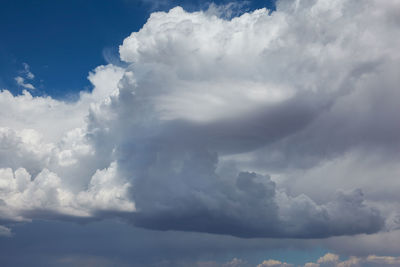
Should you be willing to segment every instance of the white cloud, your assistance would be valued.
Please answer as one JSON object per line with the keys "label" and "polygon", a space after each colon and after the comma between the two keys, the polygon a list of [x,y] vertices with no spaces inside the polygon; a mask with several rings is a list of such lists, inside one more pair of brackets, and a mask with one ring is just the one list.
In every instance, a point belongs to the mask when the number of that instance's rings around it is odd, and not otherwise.
{"label": "white cloud", "polygon": [[339,256],[335,254],[332,253],[328,253],[318,259],[317,263],[322,264],[322,263],[337,262],[339,260]]}
{"label": "white cloud", "polygon": [[22,63],[22,64],[24,68],[23,72],[27,79],[31,79],[31,80],[35,78],[35,76],[30,70],[30,66],[26,63]]}
{"label": "white cloud", "polygon": [[113,212],[131,212],[135,210],[134,204],[127,199],[127,191],[130,187],[130,183],[124,183],[115,177],[115,163],[108,169],[99,171],[91,178],[89,186],[87,190],[76,193],[66,187],[60,177],[47,169],[43,169],[33,180],[30,175],[24,168],[20,168],[13,172],[11,168],[4,169],[0,169],[0,199],[2,199],[2,204],[0,208],[0,218],[4,221],[27,221],[37,218],[56,218],[63,215],[86,218],[95,217],[97,213],[102,211]]}
{"label": "white cloud", "polygon": [[97,170],[91,179],[88,190],[79,193],[77,197],[80,205],[87,206],[92,209],[113,211],[117,210],[128,211],[132,211],[136,210],[133,202],[129,201],[129,190],[132,185],[128,182],[120,181],[117,171],[117,165],[114,161],[107,169],[101,170]]}
{"label": "white cloud", "polygon": [[36,88],[31,84],[30,83],[26,83],[24,78],[20,76],[16,76],[18,77],[15,77],[15,80],[18,85],[24,88],[33,90],[34,89]]}
{"label": "white cloud", "polygon": [[257,265],[257,267],[267,267],[271,266],[280,267],[290,267],[294,266],[293,264],[289,264],[285,262],[283,262],[276,260],[270,259],[262,262],[261,264]]}
{"label": "white cloud", "polygon": [[35,88],[35,86],[31,83],[26,82],[26,80],[32,80],[36,77],[35,76],[30,70],[30,67],[26,62],[22,63],[23,67],[23,70],[19,72],[23,75],[22,76],[18,76],[14,78],[17,84],[18,85],[25,89],[34,90]]}
{"label": "white cloud", "polygon": [[367,266],[371,267],[386,266],[396,266],[400,264],[400,257],[382,256],[371,255],[364,257],[358,257],[352,256],[347,259],[343,261],[339,260],[339,255],[331,253],[328,253],[318,259],[316,263],[309,262],[304,265],[304,267],[330,267],[328,266],[337,267],[354,267]]}
{"label": "white cloud", "polygon": [[3,204],[0,208],[0,217],[6,222],[31,220],[37,218],[59,218],[66,216],[85,218],[92,218],[98,216],[102,212],[125,212],[134,210],[134,204],[128,198],[129,183],[117,175],[117,163],[103,162],[94,155],[93,145],[88,141],[85,118],[90,105],[103,100],[117,89],[117,84],[122,75],[122,69],[110,65],[98,67],[89,77],[94,86],[93,93],[82,92],[80,100],[74,103],[68,103],[47,97],[33,97],[25,90],[22,95],[16,96],[5,90],[0,93],[1,113],[0,126],[0,179],[1,183],[0,198]]}

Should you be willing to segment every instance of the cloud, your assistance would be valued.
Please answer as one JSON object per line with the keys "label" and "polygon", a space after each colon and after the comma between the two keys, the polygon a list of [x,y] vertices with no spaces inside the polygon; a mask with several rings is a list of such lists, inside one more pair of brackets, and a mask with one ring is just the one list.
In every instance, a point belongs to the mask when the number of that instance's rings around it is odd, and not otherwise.
{"label": "cloud", "polygon": [[36,88],[31,84],[30,83],[26,83],[24,78],[20,76],[16,76],[18,77],[15,77],[15,80],[18,85],[24,88],[33,90],[34,89]]}
{"label": "cloud", "polygon": [[[331,253],[327,253],[321,257],[315,262],[308,262],[303,265],[296,265],[272,259],[265,260],[261,263],[256,266],[259,267],[292,267],[296,266],[301,267],[356,267],[365,266],[369,267],[388,266],[398,266],[400,263],[400,257],[382,256],[371,255],[364,257],[356,257],[352,256],[347,259],[343,261],[339,260],[339,255]],[[254,266],[240,259],[234,258],[232,261],[224,263],[212,262],[200,262],[190,263],[186,262],[185,265],[196,266],[219,267],[232,266],[241,267]],[[155,266],[170,266],[167,264],[161,264]]]}
{"label": "cloud", "polygon": [[[329,28],[332,40],[323,40],[316,36],[313,28],[306,32],[319,43],[319,54],[313,54],[308,43],[297,42],[291,43],[289,38],[304,38],[304,33],[300,35],[289,27],[288,23],[302,12],[307,15],[308,7],[294,13],[276,12],[269,16],[267,10],[259,10],[228,21],[200,13],[188,13],[177,7],[167,13],[153,13],[143,29],[126,39],[120,49],[122,59],[133,64],[128,70],[138,74],[134,82],[130,83],[128,78],[121,86],[121,93],[126,90],[146,104],[146,109],[134,110],[130,113],[145,114],[149,112],[149,122],[145,124],[143,135],[148,131],[154,135],[148,145],[137,145],[138,141],[125,142],[119,150],[120,160],[128,164],[121,166],[131,172],[138,171],[134,195],[138,209],[142,210],[134,221],[138,225],[164,229],[201,230],[197,222],[210,232],[219,233],[212,228],[232,222],[233,227],[218,231],[243,236],[285,236],[276,225],[286,225],[285,233],[290,227],[290,218],[286,223],[277,223],[283,219],[271,214],[285,215],[285,201],[289,202],[288,207],[299,207],[301,216],[293,224],[298,226],[288,236],[322,236],[303,229],[300,222],[304,219],[304,225],[319,225],[312,230],[333,234],[322,225],[338,225],[344,208],[349,211],[349,218],[356,214],[353,222],[367,221],[369,226],[362,231],[376,231],[381,225],[378,213],[372,210],[359,213],[350,210],[363,202],[358,202],[356,195],[362,196],[360,190],[351,197],[339,196],[337,202],[327,204],[328,209],[318,206],[306,196],[285,199],[285,193],[279,194],[271,190],[266,199],[278,206],[262,204],[265,210],[261,213],[270,215],[263,224],[268,224],[271,231],[266,233],[254,226],[252,232],[248,225],[255,220],[244,216],[249,233],[240,233],[240,219],[225,215],[216,219],[213,214],[223,215],[226,209],[215,209],[212,203],[223,203],[223,199],[204,203],[186,195],[194,186],[185,187],[186,184],[197,184],[190,179],[204,181],[196,191],[206,192],[209,197],[218,185],[205,185],[207,178],[214,182],[226,174],[216,171],[214,165],[223,164],[216,160],[212,160],[214,154],[204,155],[199,159],[181,159],[181,155],[201,152],[197,146],[205,147],[219,155],[231,155],[254,150],[279,141],[307,129],[323,112],[328,112],[337,99],[356,91],[359,74],[368,75],[369,68],[364,68],[365,57],[350,63],[347,57],[339,59],[348,70],[339,72],[331,67],[338,62],[338,55],[329,51],[335,47],[345,53],[351,53],[353,48],[365,45],[357,40],[344,46],[334,41],[345,37],[342,32]],[[294,80],[282,78],[289,76],[291,68],[284,63],[301,67],[308,59],[311,69],[305,73],[293,72]],[[135,148],[146,158],[152,172],[132,164],[140,157],[133,152]],[[270,72],[265,72],[260,58],[273,61],[275,56],[280,63]],[[332,12],[331,21],[340,19],[342,23],[350,23],[353,18]],[[320,18],[325,8],[319,1],[312,10],[314,18]],[[351,234],[350,222],[345,220],[342,230],[334,234]],[[202,176],[198,171],[191,173],[187,166],[202,166]],[[151,125],[154,119],[151,107],[161,120],[160,125]],[[182,166],[180,170],[168,171],[173,161]],[[164,184],[159,191],[171,190],[167,195],[157,191],[156,183]],[[302,50],[301,54],[286,60],[287,54]],[[197,207],[199,217],[185,213]],[[216,192],[225,192],[229,186],[224,183]],[[329,75],[317,74],[320,70],[329,70]],[[288,218],[295,213],[295,209],[288,209]],[[158,178],[162,172],[167,178],[162,180]],[[170,204],[168,196],[173,196],[174,201]],[[154,215],[155,226],[149,218]],[[153,90],[156,98],[148,93]],[[365,216],[372,219],[358,220]],[[282,42],[275,44],[276,37]],[[233,210],[241,209],[237,204]],[[177,183],[182,189],[174,188]],[[248,48],[243,50],[245,42]],[[221,178],[228,181],[233,178]],[[327,47],[324,42],[332,44]],[[242,211],[237,214],[248,214]],[[226,195],[236,195],[230,192]],[[140,199],[145,194],[145,200]]]}
{"label": "cloud", "polygon": [[30,66],[26,63],[22,63],[22,64],[24,68],[23,72],[27,79],[31,79],[31,80],[35,78],[35,76],[30,70]]}
{"label": "cloud", "polygon": [[[14,96],[8,91],[1,91],[0,96],[2,118],[0,130],[0,178],[1,184],[0,197],[2,204],[0,208],[0,220],[8,223],[18,221],[27,221],[38,218],[63,218],[70,217],[77,220],[101,217],[100,213],[111,213],[134,210],[134,203],[127,199],[130,183],[117,174],[117,165],[114,161],[103,164],[98,158],[93,157],[93,148],[86,138],[85,123],[85,115],[90,104],[104,98],[108,93],[103,90],[116,90],[116,84],[122,75],[121,71],[118,67],[110,66],[99,66],[89,77],[94,86],[92,93],[82,93],[79,101],[75,103],[67,103],[47,97],[33,97],[25,90],[22,95]],[[106,75],[107,79],[102,78]]]}
{"label": "cloud", "polygon": [[21,72],[22,76],[18,76],[14,78],[17,84],[22,87],[26,89],[34,90],[36,88],[30,83],[26,82],[26,79],[31,80],[32,80],[36,77],[35,76],[30,70],[30,66],[26,63],[22,63],[23,67],[23,69]]}
{"label": "cloud", "polygon": [[394,265],[399,265],[400,263],[400,257],[385,256],[381,256],[371,255],[366,258],[367,263],[368,262],[372,262],[373,263],[380,264],[385,265],[383,264]]}
{"label": "cloud", "polygon": [[[293,1],[283,0],[278,3],[276,12],[260,9],[229,19],[218,17],[218,12],[187,12],[178,6],[167,12],[155,12],[141,29],[125,39],[119,49],[121,58],[128,66],[98,66],[88,77],[94,87],[92,92],[82,92],[79,101],[68,103],[47,97],[33,97],[27,92],[14,97],[8,90],[0,92],[0,128],[1,205],[0,216],[6,222],[46,218],[77,220],[117,216],[137,226],[150,229],[204,232],[250,238],[262,237],[283,238],[322,238],[334,236],[377,233],[395,222],[395,209],[383,209],[382,201],[397,203],[394,195],[389,198],[383,193],[390,183],[375,186],[383,174],[396,174],[395,162],[400,158],[398,153],[400,128],[394,116],[398,111],[398,74],[399,60],[396,56],[399,39],[397,21],[391,14],[392,5],[371,0],[358,4],[343,0]],[[369,166],[355,174],[356,166]],[[389,176],[388,181],[395,180],[396,176]]]}
{"label": "cloud", "polygon": [[320,264],[324,263],[337,262],[339,260],[339,256],[335,254],[332,253],[328,253],[318,259],[317,263]]}
{"label": "cloud", "polygon": [[348,260],[340,261],[338,255],[332,253],[328,253],[318,259],[316,263],[310,262],[305,264],[304,267],[326,267],[330,266],[335,267],[350,267],[367,266],[371,267],[386,266],[397,266],[400,262],[400,258],[396,257],[386,256],[382,256],[370,255],[366,257],[356,257],[352,256],[347,259]]}
{"label": "cloud", "polygon": [[96,172],[90,181],[88,189],[75,194],[67,189],[65,189],[61,179],[55,174],[44,168],[32,181],[30,174],[23,168],[18,169],[14,172],[10,169],[0,169],[0,197],[2,201],[0,209],[0,217],[2,221],[16,222],[21,221],[27,221],[38,218],[55,218],[67,215],[68,216],[80,218],[87,218],[96,217],[96,213],[104,211],[109,212],[128,211],[130,212],[135,210],[134,204],[126,199],[126,192],[130,185],[129,183],[124,183],[115,178],[115,165],[111,165],[108,169]]}
{"label": "cloud", "polygon": [[214,3],[210,3],[206,11],[209,15],[213,15],[219,17],[219,18],[230,19],[234,18],[239,16],[249,9],[248,7],[251,3],[248,1],[242,1],[240,2],[230,2],[226,4],[220,4],[218,5]]}
{"label": "cloud", "polygon": [[276,260],[270,259],[268,260],[266,260],[261,263],[262,264],[257,265],[257,267],[266,267],[270,266],[283,267],[290,267],[295,265],[291,264],[290,264]]}
{"label": "cloud", "polygon": [[0,237],[4,237],[4,236],[8,237],[12,235],[11,230],[9,228],[2,226],[0,226]]}

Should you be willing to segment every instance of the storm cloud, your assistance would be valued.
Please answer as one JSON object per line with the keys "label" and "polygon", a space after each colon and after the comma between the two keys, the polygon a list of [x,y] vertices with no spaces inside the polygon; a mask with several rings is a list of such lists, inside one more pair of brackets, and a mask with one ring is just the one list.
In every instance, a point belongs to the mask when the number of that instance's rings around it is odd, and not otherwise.
{"label": "storm cloud", "polygon": [[[312,238],[373,233],[399,228],[395,219],[399,211],[382,204],[389,202],[393,208],[399,200],[395,193],[384,194],[386,183],[375,186],[384,175],[390,181],[397,179],[400,141],[400,124],[395,115],[399,112],[399,77],[396,72],[400,66],[397,49],[400,45],[399,22],[395,15],[400,6],[390,1],[365,1],[359,3],[343,0],[288,1],[282,0],[277,3],[277,11],[260,9],[228,19],[211,11],[187,12],[178,6],[167,12],[153,12],[143,28],[125,39],[119,50],[121,59],[127,63],[126,68],[110,65],[98,67],[88,76],[93,85],[93,92],[81,92],[78,102],[68,103],[47,97],[32,97],[28,91],[15,97],[5,89],[0,95],[0,200],[1,233],[8,233],[7,227],[11,222],[45,218],[64,220],[96,220],[115,216],[140,227],[158,230],[194,231],[243,237]],[[382,166],[382,161],[386,164],[383,172],[371,172]],[[355,173],[363,164],[368,167]]]}

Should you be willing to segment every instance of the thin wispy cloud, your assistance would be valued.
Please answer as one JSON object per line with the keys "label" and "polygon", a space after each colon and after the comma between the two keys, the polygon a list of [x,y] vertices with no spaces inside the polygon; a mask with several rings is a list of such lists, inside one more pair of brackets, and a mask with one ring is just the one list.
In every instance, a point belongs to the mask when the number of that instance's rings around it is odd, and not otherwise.
{"label": "thin wispy cloud", "polygon": [[18,85],[24,88],[33,90],[34,89],[36,88],[30,83],[27,83],[23,77],[19,76],[17,76],[16,78],[15,76],[15,80],[17,84]]}
{"label": "thin wispy cloud", "polygon": [[27,79],[31,79],[31,80],[35,78],[35,76],[30,70],[30,66],[26,63],[25,62],[23,63],[22,64],[24,68],[23,72]]}
{"label": "thin wispy cloud", "polygon": [[35,86],[31,83],[30,83],[25,80],[32,80],[36,77],[35,76],[30,70],[30,66],[26,63],[22,63],[23,67],[23,69],[21,72],[22,76],[18,76],[13,79],[16,81],[17,85],[23,88],[33,90],[35,89]]}

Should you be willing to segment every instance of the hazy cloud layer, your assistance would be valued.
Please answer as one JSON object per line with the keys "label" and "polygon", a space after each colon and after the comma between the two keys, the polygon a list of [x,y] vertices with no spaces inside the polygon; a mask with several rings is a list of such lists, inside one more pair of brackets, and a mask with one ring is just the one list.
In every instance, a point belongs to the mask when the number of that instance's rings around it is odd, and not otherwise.
{"label": "hazy cloud layer", "polygon": [[[338,254],[328,253],[323,256],[319,258],[316,262],[309,262],[303,265],[305,267],[359,267],[364,266],[368,267],[389,266],[398,266],[400,263],[400,257],[382,256],[371,255],[364,257],[356,257],[352,256],[345,260],[341,260]],[[294,266],[296,265],[284,263],[276,260],[268,260],[257,266],[259,267],[270,266],[281,267],[285,267]]]}
{"label": "hazy cloud layer", "polygon": [[[297,265],[273,259],[264,260],[264,261],[255,267],[296,267],[294,266],[303,267],[363,267],[398,266],[400,263],[400,258],[398,257],[385,256],[369,255],[365,257],[358,257],[352,256],[345,260],[340,260],[339,255],[331,253],[327,253],[314,262],[308,262],[303,265]],[[240,259],[234,258],[233,260],[225,263],[207,262],[185,263],[191,266],[206,267],[247,267],[254,266]],[[163,266],[161,263],[159,266]]]}
{"label": "hazy cloud layer", "polygon": [[[111,216],[118,216],[138,226],[151,229],[191,231],[233,235],[240,237],[265,237],[316,238],[394,230],[399,228],[398,166],[400,142],[400,124],[395,115],[400,111],[398,91],[400,59],[397,52],[400,42],[398,13],[400,6],[392,1],[365,1],[359,3],[343,0],[294,1],[280,0],[276,12],[260,9],[228,20],[216,16],[216,6],[205,12],[189,13],[178,7],[166,12],[154,12],[142,29],[126,38],[120,48],[121,59],[129,64],[126,68],[111,65],[97,67],[88,77],[94,87],[92,92],[82,92],[77,102],[67,103],[47,97],[32,97],[27,91],[17,97],[5,90],[0,93],[0,210],[1,233],[9,233],[6,227],[12,222],[43,218],[74,220],[100,219]],[[32,74],[26,64],[26,75]]]}

